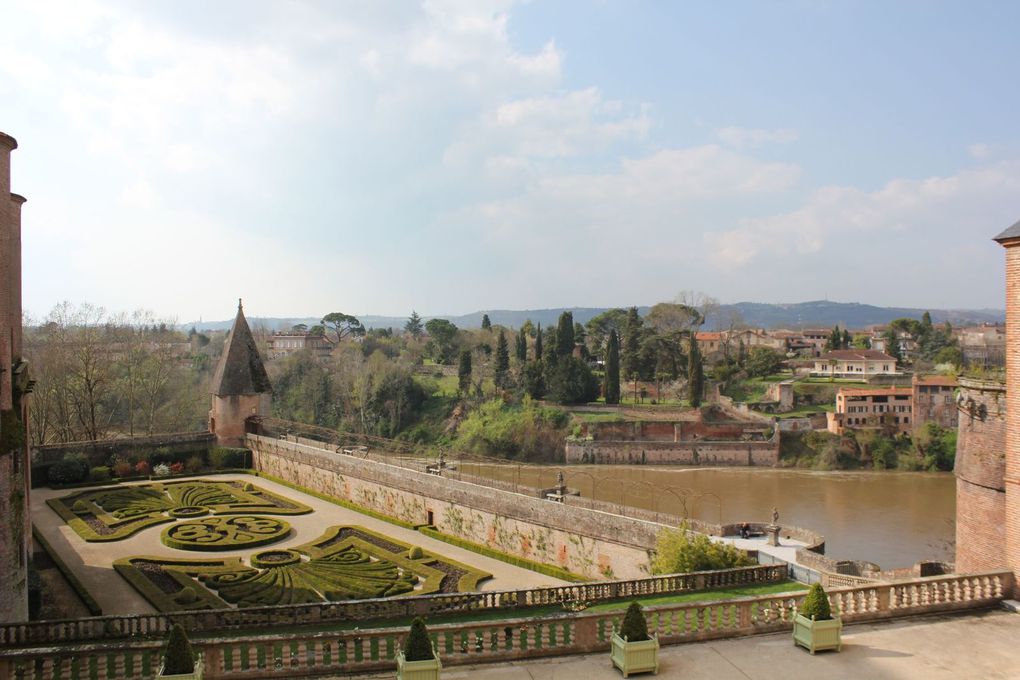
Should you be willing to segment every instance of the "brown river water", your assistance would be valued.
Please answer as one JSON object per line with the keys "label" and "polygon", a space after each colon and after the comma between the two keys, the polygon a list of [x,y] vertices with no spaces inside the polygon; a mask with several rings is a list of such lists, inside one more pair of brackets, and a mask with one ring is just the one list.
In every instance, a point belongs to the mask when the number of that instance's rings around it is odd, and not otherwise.
{"label": "brown river water", "polygon": [[867,472],[824,472],[751,468],[690,468],[642,466],[562,466],[498,465],[462,462],[464,472],[539,488],[555,486],[558,471],[562,470],[567,485],[590,498],[631,505],[663,513],[682,514],[686,502],[688,516],[715,523],[770,520],[773,506],[780,512],[780,522],[820,532],[826,539],[826,554],[834,558],[872,561],[885,569],[907,567],[924,558],[952,561],[955,509],[955,480],[951,473]]}

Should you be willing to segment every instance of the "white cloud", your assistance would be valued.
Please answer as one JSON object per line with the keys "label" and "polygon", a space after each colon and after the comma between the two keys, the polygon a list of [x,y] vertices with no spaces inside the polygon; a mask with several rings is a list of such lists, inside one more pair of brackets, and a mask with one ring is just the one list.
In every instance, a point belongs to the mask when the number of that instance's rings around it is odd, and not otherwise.
{"label": "white cloud", "polygon": [[985,159],[989,157],[992,152],[991,148],[988,144],[980,143],[969,145],[968,151],[971,156],[976,159]]}
{"label": "white cloud", "polygon": [[777,129],[773,130],[733,127],[727,127],[716,130],[716,136],[724,143],[737,149],[751,148],[760,146],[767,143],[788,143],[798,140],[798,133],[791,129]]}

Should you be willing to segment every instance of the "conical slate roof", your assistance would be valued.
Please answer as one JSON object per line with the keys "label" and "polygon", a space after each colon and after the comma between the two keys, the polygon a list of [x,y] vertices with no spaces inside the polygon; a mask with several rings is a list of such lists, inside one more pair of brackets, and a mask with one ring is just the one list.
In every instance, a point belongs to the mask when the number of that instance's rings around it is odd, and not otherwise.
{"label": "conical slate roof", "polygon": [[1020,221],[1019,221],[998,235],[993,240],[1000,242],[1013,239],[1020,237]]}
{"label": "conical slate roof", "polygon": [[240,300],[237,315],[232,328],[227,338],[222,355],[213,378],[213,394],[221,396],[268,393],[272,391],[270,380],[245,317]]}

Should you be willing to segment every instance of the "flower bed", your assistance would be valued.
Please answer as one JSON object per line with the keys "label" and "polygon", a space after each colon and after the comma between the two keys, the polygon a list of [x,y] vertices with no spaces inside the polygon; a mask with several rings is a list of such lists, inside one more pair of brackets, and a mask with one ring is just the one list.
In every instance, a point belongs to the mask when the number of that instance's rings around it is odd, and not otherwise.
{"label": "flower bed", "polygon": [[185,517],[195,517],[211,512],[218,515],[241,514],[299,515],[312,512],[310,507],[248,483],[237,481],[213,481],[200,479],[139,485],[95,488],[77,492],[61,498],[48,500],[47,504],[55,511],[86,541],[114,541],[123,539],[147,527]]}
{"label": "flower bed", "polygon": [[291,549],[271,549],[252,555],[248,564],[236,557],[201,560],[187,560],[149,556],[124,558],[114,562],[115,569],[161,612],[186,610],[305,603],[425,594],[476,591],[479,583],[492,575],[419,548],[411,558],[412,546],[357,526],[334,526],[317,539]]}

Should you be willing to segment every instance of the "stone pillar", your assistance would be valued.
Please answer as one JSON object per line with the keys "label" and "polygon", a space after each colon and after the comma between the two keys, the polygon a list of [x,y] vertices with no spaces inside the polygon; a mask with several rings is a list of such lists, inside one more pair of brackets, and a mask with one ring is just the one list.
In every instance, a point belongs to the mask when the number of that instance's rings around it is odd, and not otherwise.
{"label": "stone pillar", "polygon": [[[12,388],[12,358],[14,354],[13,342],[14,338],[10,291],[15,260],[19,261],[17,269],[20,271],[20,249],[16,253],[11,238],[14,229],[12,225],[15,203],[11,196],[10,156],[12,151],[18,147],[14,138],[0,132],[0,289],[0,358],[0,410],[8,410],[12,408],[11,392]],[[20,281],[17,288],[20,292]]]}

